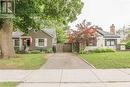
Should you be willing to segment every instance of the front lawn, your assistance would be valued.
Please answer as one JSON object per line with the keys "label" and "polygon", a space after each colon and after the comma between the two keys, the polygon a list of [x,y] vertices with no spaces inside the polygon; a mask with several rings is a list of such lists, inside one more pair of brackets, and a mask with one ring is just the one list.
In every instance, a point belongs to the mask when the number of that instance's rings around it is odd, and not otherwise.
{"label": "front lawn", "polygon": [[45,62],[46,61],[45,56],[44,54],[18,54],[19,57],[17,58],[4,59],[0,59],[0,69],[37,69],[41,67]]}
{"label": "front lawn", "polygon": [[15,87],[19,84],[18,83],[10,82],[3,82],[1,83],[0,81],[0,87]]}
{"label": "front lawn", "polygon": [[81,57],[86,60],[97,68],[100,69],[106,69],[121,68],[130,68],[130,52],[115,52],[111,53],[96,53],[84,54],[80,54]]}

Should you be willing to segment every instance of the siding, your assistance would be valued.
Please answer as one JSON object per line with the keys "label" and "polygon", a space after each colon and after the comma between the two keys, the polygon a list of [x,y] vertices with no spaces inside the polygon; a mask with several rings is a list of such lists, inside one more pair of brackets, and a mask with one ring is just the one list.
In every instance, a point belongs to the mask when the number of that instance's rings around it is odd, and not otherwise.
{"label": "siding", "polygon": [[[31,31],[30,34],[31,38],[32,36],[32,45],[30,46],[30,50],[44,49],[47,49],[52,48],[52,37],[44,32],[40,30],[36,31],[38,32]],[[35,39],[37,38],[47,38],[47,47],[36,47],[35,44]]]}

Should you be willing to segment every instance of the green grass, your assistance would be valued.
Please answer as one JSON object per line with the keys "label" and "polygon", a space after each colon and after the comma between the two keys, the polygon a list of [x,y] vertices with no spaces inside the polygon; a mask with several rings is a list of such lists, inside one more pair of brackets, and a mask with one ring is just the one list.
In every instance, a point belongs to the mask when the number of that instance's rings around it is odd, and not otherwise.
{"label": "green grass", "polygon": [[121,68],[130,68],[130,52],[115,52],[111,53],[97,53],[83,54],[80,55],[82,58],[86,60],[97,68],[100,69],[106,69]]}
{"label": "green grass", "polygon": [[2,82],[1,84],[0,82],[0,87],[15,87],[19,84],[18,83],[12,82]]}
{"label": "green grass", "polygon": [[46,61],[45,56],[44,54],[20,54],[19,53],[18,58],[3,59],[0,59],[0,69],[37,69],[41,67],[45,62]]}

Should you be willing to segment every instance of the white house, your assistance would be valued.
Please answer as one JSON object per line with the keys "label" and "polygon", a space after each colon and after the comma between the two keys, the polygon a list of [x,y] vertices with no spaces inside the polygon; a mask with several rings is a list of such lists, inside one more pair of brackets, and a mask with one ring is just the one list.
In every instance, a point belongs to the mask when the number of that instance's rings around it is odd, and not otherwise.
{"label": "white house", "polygon": [[95,39],[96,43],[97,44],[93,45],[86,46],[85,50],[88,51],[86,50],[91,50],[99,48],[110,48],[116,50],[118,47],[118,43],[119,45],[121,40],[120,36],[116,35],[115,28],[115,27],[113,24],[110,28],[110,32],[107,32],[105,31],[101,28],[97,27],[96,31],[97,29],[96,35],[97,33],[96,37],[96,41]]}

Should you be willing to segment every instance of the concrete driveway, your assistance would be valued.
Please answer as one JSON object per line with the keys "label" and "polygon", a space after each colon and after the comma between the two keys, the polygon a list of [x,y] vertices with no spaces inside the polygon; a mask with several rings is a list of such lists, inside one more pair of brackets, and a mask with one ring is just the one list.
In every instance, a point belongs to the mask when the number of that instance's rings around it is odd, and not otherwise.
{"label": "concrete driveway", "polygon": [[92,69],[93,67],[89,65],[89,64],[85,62],[76,55],[71,53],[58,53],[50,55],[47,61],[43,66],[43,67],[40,68],[42,69]]}

